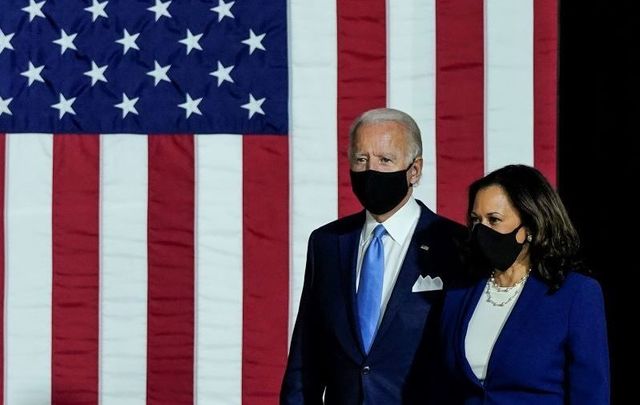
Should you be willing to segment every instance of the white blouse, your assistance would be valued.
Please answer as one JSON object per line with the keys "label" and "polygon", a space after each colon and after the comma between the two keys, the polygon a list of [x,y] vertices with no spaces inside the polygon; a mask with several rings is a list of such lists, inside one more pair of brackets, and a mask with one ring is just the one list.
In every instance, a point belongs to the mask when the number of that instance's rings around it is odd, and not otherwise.
{"label": "white blouse", "polygon": [[493,347],[524,286],[524,282],[511,288],[497,287],[489,280],[470,320],[465,340],[465,352],[467,360],[477,378],[482,381],[486,378],[487,368]]}

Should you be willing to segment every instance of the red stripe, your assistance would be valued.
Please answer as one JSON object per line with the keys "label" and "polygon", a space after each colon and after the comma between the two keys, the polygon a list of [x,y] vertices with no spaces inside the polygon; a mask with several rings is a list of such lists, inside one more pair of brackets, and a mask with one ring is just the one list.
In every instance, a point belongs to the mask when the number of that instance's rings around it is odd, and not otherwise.
{"label": "red stripe", "polygon": [[195,187],[194,180],[194,145],[193,136],[181,135],[151,135],[148,139],[148,296],[147,381],[147,404],[152,405],[193,405],[194,367],[194,200]]}
{"label": "red stripe", "polygon": [[5,297],[5,169],[6,159],[5,152],[6,150],[5,145],[6,141],[5,134],[0,134],[0,405],[4,405],[4,335],[4,315],[5,311],[4,307]]}
{"label": "red stripe", "polygon": [[289,259],[289,193],[288,136],[245,135],[243,139],[243,323],[242,372],[242,403],[252,405],[273,404],[278,402],[278,394],[287,354]]}
{"label": "red stripe", "polygon": [[53,250],[52,255],[53,274],[52,301],[52,404],[98,404],[99,298],[99,139],[97,135],[59,134],[54,136],[53,147],[52,235]]}
{"label": "red stripe", "polygon": [[338,56],[338,87],[337,92],[338,138],[338,212],[341,217],[362,209],[351,190],[347,152],[349,141],[349,127],[356,117],[368,109],[386,106],[386,23],[385,0],[341,0],[337,2]]}
{"label": "red stripe", "polygon": [[459,221],[464,221],[467,202],[465,197],[468,184],[484,174],[484,59],[483,2],[475,0],[438,0],[436,4],[436,94],[437,208],[438,213]]}
{"label": "red stripe", "polygon": [[557,0],[539,0],[534,2],[534,164],[552,183],[556,185],[557,163],[557,86],[558,71],[557,58],[558,36],[558,5]]}

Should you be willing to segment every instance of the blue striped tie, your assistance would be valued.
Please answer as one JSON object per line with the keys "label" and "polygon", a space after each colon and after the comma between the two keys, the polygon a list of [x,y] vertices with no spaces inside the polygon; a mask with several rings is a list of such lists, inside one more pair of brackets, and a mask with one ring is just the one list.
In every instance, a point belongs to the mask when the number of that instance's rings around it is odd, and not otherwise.
{"label": "blue striped tie", "polygon": [[357,295],[358,315],[362,340],[366,354],[370,350],[376,330],[380,312],[384,271],[384,249],[382,237],[386,232],[385,228],[380,224],[373,230],[373,237],[365,253],[361,268],[359,285]]}

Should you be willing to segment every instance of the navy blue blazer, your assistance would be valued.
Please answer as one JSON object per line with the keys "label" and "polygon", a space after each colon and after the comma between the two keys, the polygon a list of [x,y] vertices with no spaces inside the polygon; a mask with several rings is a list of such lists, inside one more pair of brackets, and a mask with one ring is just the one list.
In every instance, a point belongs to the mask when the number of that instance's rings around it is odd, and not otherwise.
{"label": "navy blue blazer", "polygon": [[356,312],[356,265],[359,239],[365,220],[364,211],[328,224],[314,231],[309,240],[304,286],[280,396],[280,404],[321,404],[323,396],[326,404],[401,404],[424,403],[425,383],[429,381],[429,369],[437,336],[437,314],[441,308],[443,291],[412,293],[412,288],[419,275],[440,276],[446,286],[449,275],[461,269],[456,241],[463,237],[465,229],[460,225],[437,215],[420,203],[421,215],[369,354],[364,354]]}
{"label": "navy blue blazer", "polygon": [[486,278],[471,287],[463,288],[453,288],[447,291],[442,316],[442,334],[446,374],[446,382],[442,384],[445,395],[444,403],[449,405],[462,404],[534,404],[538,405],[565,404],[594,405],[609,404],[609,359],[603,298],[600,286],[594,279],[577,273],[570,273],[559,290],[551,294],[547,286],[540,278],[532,275],[526,283],[493,348],[483,386],[475,376],[465,356],[465,338],[470,319],[479,300],[484,298]]}

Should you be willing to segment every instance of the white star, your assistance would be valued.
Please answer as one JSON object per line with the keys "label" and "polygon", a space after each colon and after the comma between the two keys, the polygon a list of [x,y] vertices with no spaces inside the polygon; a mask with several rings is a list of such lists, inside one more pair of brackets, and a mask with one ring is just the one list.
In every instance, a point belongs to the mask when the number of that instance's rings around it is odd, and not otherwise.
{"label": "white star", "polygon": [[76,114],[72,106],[76,99],[76,97],[71,98],[67,100],[60,92],[59,97],[59,102],[55,104],[51,105],[51,107],[59,110],[59,120],[67,113],[74,115]]}
{"label": "white star", "polygon": [[12,98],[4,99],[1,96],[0,99],[0,115],[1,117],[3,113],[6,113],[8,115],[12,115],[12,113],[8,107],[12,100]]}
{"label": "white star", "polygon": [[202,114],[198,107],[199,103],[201,102],[203,98],[193,99],[191,97],[187,92],[186,97],[186,102],[178,105],[181,108],[185,109],[186,114],[186,118],[189,118],[192,113],[199,114],[197,115],[202,115]]}
{"label": "white star", "polygon": [[179,42],[184,44],[187,48],[186,53],[187,51],[187,56],[191,51],[193,49],[202,50],[202,48],[199,44],[198,42],[201,38],[203,34],[199,34],[194,36],[188,28],[187,30],[187,37],[179,41]]}
{"label": "white star", "polygon": [[171,5],[171,1],[167,1],[166,3],[162,3],[161,0],[155,0],[155,6],[153,6],[146,9],[155,13],[155,21],[157,21],[163,16],[170,18],[172,17],[170,13],[168,11],[169,6]]}
{"label": "white star", "polygon": [[44,0],[38,3],[35,2],[35,0],[29,0],[29,6],[25,7],[24,6],[21,10],[26,12],[29,13],[29,19],[30,23],[35,17],[40,17],[44,18],[45,16],[41,10],[44,5],[46,0]]}
{"label": "white star", "polygon": [[53,41],[53,43],[55,43],[61,46],[61,55],[64,54],[67,49],[70,49],[77,50],[76,46],[73,43],[74,39],[76,38],[77,34],[67,35],[65,31],[66,30],[61,29],[61,37],[58,39]]}
{"label": "white star", "polygon": [[29,63],[29,69],[21,73],[21,75],[26,77],[30,80],[28,82],[28,86],[32,85],[34,81],[44,82],[43,77],[42,79],[41,73],[44,67],[44,65],[38,66],[40,67],[35,67],[30,61]]}
{"label": "white star", "polygon": [[95,22],[98,17],[101,17],[108,18],[108,15],[106,14],[105,7],[107,6],[108,2],[109,1],[105,1],[101,3],[98,2],[98,0],[92,0],[92,6],[83,9],[91,13],[92,13],[92,21]]}
{"label": "white star", "polygon": [[129,49],[133,49],[140,50],[135,41],[136,41],[140,33],[138,33],[131,35],[128,33],[127,29],[124,29],[124,35],[121,39],[114,41],[123,45],[123,55],[127,53]]}
{"label": "white star", "polygon": [[250,28],[250,34],[249,38],[246,39],[242,41],[242,42],[250,47],[249,51],[251,55],[253,53],[255,49],[260,49],[264,51],[265,49],[261,42],[264,38],[266,34],[263,34],[256,36],[254,32]]}
{"label": "white star", "polygon": [[250,99],[248,103],[241,106],[241,108],[247,109],[249,113],[249,119],[251,119],[254,114],[257,113],[262,114],[260,115],[265,115],[264,111],[262,110],[261,106],[267,98],[261,98],[263,99],[256,100],[251,93],[249,95]]}
{"label": "white star", "polygon": [[2,53],[5,49],[14,50],[13,46],[10,42],[12,39],[15,33],[11,33],[5,35],[1,29],[0,30],[0,54],[3,54]]}
{"label": "white star", "polygon": [[215,12],[218,13],[218,22],[219,22],[225,17],[235,18],[234,16],[231,12],[231,7],[234,5],[235,1],[231,1],[230,3],[225,3],[224,0],[219,0],[218,6],[210,9],[210,10]]}
{"label": "white star", "polygon": [[167,65],[163,67],[159,65],[157,61],[154,61],[154,70],[147,72],[147,75],[153,76],[155,80],[154,85],[155,87],[161,81],[165,81],[170,82],[170,80],[167,74],[168,71],[171,67],[171,65]]}
{"label": "white star", "polygon": [[217,63],[217,70],[210,73],[210,75],[217,77],[218,81],[218,87],[225,81],[229,82],[234,83],[233,79],[231,78],[230,73],[234,67],[234,65],[232,65],[228,67],[224,67],[219,60]]}
{"label": "white star", "polygon": [[139,99],[139,97],[134,98],[130,100],[127,95],[123,92],[122,102],[113,106],[117,107],[115,108],[120,108],[122,111],[122,118],[124,119],[128,113],[133,113],[131,114],[139,115],[135,105]]}
{"label": "white star", "polygon": [[92,60],[91,64],[92,66],[90,71],[84,72],[84,75],[91,77],[92,81],[91,85],[92,87],[99,81],[108,82],[105,76],[104,75],[105,70],[107,69],[108,65],[103,65],[105,66],[100,67],[94,62]]}

